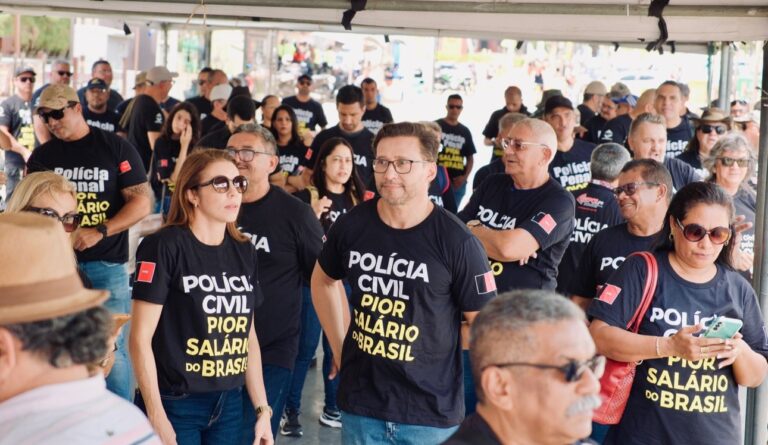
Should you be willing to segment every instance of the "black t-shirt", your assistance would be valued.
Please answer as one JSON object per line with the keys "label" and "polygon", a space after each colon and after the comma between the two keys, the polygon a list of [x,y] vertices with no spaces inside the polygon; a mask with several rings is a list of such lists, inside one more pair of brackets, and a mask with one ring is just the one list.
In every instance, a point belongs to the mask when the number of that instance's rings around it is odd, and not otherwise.
{"label": "black t-shirt", "polygon": [[669,172],[671,176],[673,184],[674,192],[675,192],[691,182],[701,181],[702,179],[698,172],[688,164],[676,158],[665,157],[663,163]]}
{"label": "black t-shirt", "polygon": [[599,114],[597,113],[584,104],[579,104],[577,108],[580,114],[580,120],[579,125],[585,127],[588,122]]}
{"label": "black t-shirt", "polygon": [[688,143],[694,134],[694,130],[689,121],[685,116],[683,116],[680,124],[676,127],[667,129],[667,141],[666,156],[674,158],[679,156],[685,149]]}
{"label": "black t-shirt", "polygon": [[395,229],[382,222],[377,211],[378,198],[358,205],[332,225],[318,261],[324,272],[333,279],[347,279],[352,289],[349,299],[352,310],[352,320],[343,344],[338,403],[342,410],[358,415],[395,422],[440,427],[459,425],[464,415],[461,350],[459,331],[462,312],[478,312],[496,293],[492,275],[489,271],[485,253],[479,242],[455,216],[437,206],[424,221],[409,229]]}
{"label": "black t-shirt", "polygon": [[[736,215],[745,215],[745,221],[755,223],[756,221],[755,217],[757,204],[756,203],[756,195],[751,191],[742,187],[733,197],[733,201]],[[754,254],[755,236],[754,226],[741,232],[741,241],[738,247],[744,252]],[[742,273],[749,281],[752,277],[752,270]]]}
{"label": "black t-shirt", "polygon": [[187,227],[168,226],[144,238],[138,247],[132,298],[164,306],[152,339],[152,347],[157,369],[158,386],[161,390],[191,393],[199,393],[230,390],[244,385],[248,354],[248,335],[256,313],[263,299],[259,286],[256,252],[250,243],[236,241],[227,234],[219,246],[207,245],[199,241]]}
{"label": "black t-shirt", "polygon": [[614,142],[622,145],[626,147],[627,145],[626,141],[628,137],[632,119],[629,114],[624,114],[610,120],[605,124],[601,137],[601,142]]}
{"label": "black t-shirt", "polygon": [[[331,200],[331,205],[328,211],[320,215],[320,222],[325,233],[327,233],[333,223],[342,215],[350,211],[355,204],[351,198],[345,193],[339,193],[327,192],[323,195],[318,197],[318,199],[324,196]],[[311,205],[311,194],[308,188],[295,193],[294,195],[304,202]]]}
{"label": "black t-shirt", "polygon": [[96,113],[92,111],[87,107],[83,107],[83,115],[87,123],[90,127],[97,128],[109,132],[115,132],[119,130],[119,116],[114,112],[108,109],[105,113]]}
{"label": "black t-shirt", "polygon": [[[82,227],[94,227],[109,220],[117,214],[125,203],[121,190],[146,182],[146,174],[138,154],[131,144],[113,133],[91,128],[88,134],[80,140],[69,142],[54,138],[37,148],[28,160],[28,172],[53,171],[74,183],[77,190],[78,212],[83,218],[81,223]],[[124,264],[128,259],[128,231],[126,230],[108,237],[85,251],[76,251],[78,261],[93,261],[98,260]]]}
{"label": "black t-shirt", "polygon": [[374,158],[373,145],[374,134],[364,128],[360,131],[355,133],[349,133],[342,131],[338,125],[337,125],[322,131],[315,137],[307,154],[309,155],[307,167],[313,169],[316,163],[319,150],[326,141],[334,137],[341,137],[351,144],[353,148],[354,161],[357,172],[364,185],[372,189],[373,171],[372,162]]}
{"label": "black t-shirt", "polygon": [[575,193],[575,228],[570,237],[570,241],[558,269],[558,283],[557,290],[562,293],[566,293],[570,286],[570,282],[579,279],[577,269],[588,244],[594,235],[609,227],[622,223],[624,219],[620,213],[619,206],[611,189],[603,183],[590,182],[584,190]]}
{"label": "black t-shirt", "polygon": [[158,200],[162,194],[162,184],[161,180],[169,179],[175,167],[177,158],[179,155],[181,147],[179,140],[170,139],[162,136],[156,141],[154,153],[155,153],[152,169],[150,177],[150,183]]}
{"label": "black t-shirt", "polygon": [[483,182],[487,178],[495,174],[505,172],[505,165],[502,158],[497,158],[490,162],[488,165],[484,166],[477,170],[474,177],[472,186],[473,190],[478,188]]}
{"label": "black t-shirt", "polygon": [[586,135],[584,136],[584,140],[597,144],[601,143],[602,134],[607,122],[601,115],[597,115],[586,123],[585,127],[587,131]]}
{"label": "black t-shirt", "polygon": [[[440,445],[501,445],[502,443],[482,416],[475,412],[466,417],[456,432],[446,441]],[[588,439],[582,439],[570,445],[596,445],[596,443]]]}
{"label": "black t-shirt", "polygon": [[703,168],[700,156],[698,151],[689,150],[684,152],[677,156],[677,160],[678,159],[688,164],[699,171]]}
{"label": "black t-shirt", "polygon": [[[112,112],[114,113],[118,106],[120,104],[125,100],[118,92],[113,89],[109,89],[109,97],[107,101],[107,106],[108,112]],[[84,110],[87,108],[87,103],[85,95],[86,90],[88,86],[85,86],[76,91],[81,104]]]}
{"label": "black t-shirt", "polygon": [[430,184],[428,191],[428,194],[431,201],[437,205],[444,208],[452,213],[456,213],[458,211],[454,193],[451,184],[449,175],[445,167],[438,166],[436,176]]}
{"label": "black t-shirt", "polygon": [[628,231],[626,222],[604,230],[594,235],[585,248],[583,254],[579,259],[575,279],[569,281],[567,288],[568,293],[587,298],[594,298],[601,287],[626,259],[632,253],[649,250],[656,238],[656,234],[648,236],[635,236]]}
{"label": "black t-shirt", "polygon": [[[115,113],[117,114],[118,118],[118,122],[122,121],[124,115],[129,106],[133,102],[133,98],[129,98],[119,103],[115,109]],[[124,132],[127,131],[127,127],[120,127],[119,130]]]}
{"label": "black t-shirt", "polygon": [[196,148],[207,148],[226,149],[228,141],[231,136],[231,133],[225,124],[201,138],[196,145]]}
{"label": "black t-shirt", "polygon": [[476,149],[470,131],[467,127],[460,123],[453,125],[448,124],[443,118],[436,121],[440,126],[442,131],[441,138],[442,149],[438,156],[438,164],[447,168],[451,178],[465,174],[465,169],[466,159],[476,153]]}
{"label": "black t-shirt", "polygon": [[575,225],[575,204],[573,195],[565,190],[553,178],[537,189],[524,190],[516,189],[511,176],[504,174],[497,174],[486,179],[473,193],[468,204],[458,215],[465,222],[477,219],[490,229],[499,230],[523,229],[534,237],[540,246],[536,258],[532,258],[522,267],[518,261],[504,262],[490,258],[491,266],[500,292],[523,288],[540,289],[556,289],[557,269],[568,244]]}
{"label": "black t-shirt", "polygon": [[[8,127],[10,134],[22,145],[31,150],[35,147],[35,137],[32,118],[32,112],[31,101],[25,101],[17,95],[13,95],[0,104],[0,125]],[[10,150],[5,150],[5,160],[6,164],[22,168],[25,164],[22,156],[19,154]]]}
{"label": "black t-shirt", "polygon": [[321,104],[313,99],[306,102],[300,102],[296,96],[289,96],[282,100],[282,105],[287,105],[293,108],[299,123],[298,131],[301,133],[305,130],[315,131],[316,126],[326,127],[328,123]]}
{"label": "black t-shirt", "polygon": [[[494,111],[491,115],[482,133],[484,137],[491,139],[495,139],[499,132],[499,122],[501,118],[505,115],[510,112],[505,106],[499,109]],[[530,114],[524,104],[518,112],[525,115]]]}
{"label": "black t-shirt", "polygon": [[[626,408],[620,423],[610,428],[605,444],[639,445],[712,443],[717,444],[736,444],[741,442],[738,391],[732,366],[718,370],[719,359],[713,358],[689,362],[677,356],[657,359],[645,359],[638,365]],[[754,291],[746,280],[736,272],[718,265],[716,276],[707,283],[693,283],[685,280],[671,269],[668,252],[656,252],[659,276],[652,303],[640,324],[639,335],[671,336],[681,328],[701,322],[708,324],[716,316],[722,315],[743,320],[744,324],[740,332],[745,342],[757,353],[768,357],[768,342],[761,313]],[[588,312],[590,316],[624,330],[640,302],[647,273],[646,261],[639,257],[630,257],[608,280],[597,299],[593,300]]]}
{"label": "black t-shirt", "polygon": [[385,124],[394,122],[390,109],[378,103],[376,107],[372,110],[366,109],[362,118],[362,124],[375,135],[383,126]]}
{"label": "black t-shirt", "polygon": [[320,224],[309,206],[277,187],[271,185],[268,194],[256,202],[243,203],[238,223],[242,232],[249,236],[257,251],[259,262],[259,279],[264,300],[261,310],[255,317],[255,325],[261,349],[262,363],[292,369],[297,352],[300,329],[301,297],[302,282],[309,282],[314,265],[321,248],[323,233]]}
{"label": "black t-shirt", "polygon": [[128,131],[128,140],[137,150],[142,160],[145,172],[149,170],[152,150],[148,136],[148,132],[160,132],[165,118],[163,113],[157,102],[151,97],[145,94],[134,97],[133,101],[132,112],[130,117]]}
{"label": "black t-shirt", "polygon": [[574,193],[585,188],[591,179],[590,164],[591,156],[596,144],[578,139],[574,139],[574,144],[568,152],[556,151],[553,161],[549,165],[549,172],[550,176],[563,186],[565,189]]}
{"label": "black t-shirt", "polygon": [[186,102],[192,104],[197,110],[200,116],[201,120],[205,119],[212,111],[212,102],[203,96],[196,96],[186,100]]}
{"label": "black t-shirt", "polygon": [[279,163],[282,170],[284,172],[289,176],[293,176],[301,174],[302,168],[306,166],[308,149],[301,140],[293,140],[284,146],[277,145],[279,156]]}
{"label": "black t-shirt", "polygon": [[211,114],[208,114],[205,118],[201,120],[201,135],[206,136],[219,129],[226,126],[224,121],[217,118]]}

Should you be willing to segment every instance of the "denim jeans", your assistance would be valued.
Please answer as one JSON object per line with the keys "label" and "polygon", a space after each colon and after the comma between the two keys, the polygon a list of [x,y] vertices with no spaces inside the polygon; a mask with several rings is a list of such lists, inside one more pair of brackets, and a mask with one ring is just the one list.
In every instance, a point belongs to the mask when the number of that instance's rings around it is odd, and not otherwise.
{"label": "denim jeans", "polygon": [[[298,353],[295,363],[285,407],[286,412],[299,413],[300,411],[302,393],[309,367],[318,345],[321,334],[321,326],[314,308],[309,287],[303,285],[302,290],[303,300],[301,314],[301,330]],[[337,410],[336,401],[336,395],[338,384],[338,377],[332,380],[328,379],[333,357],[331,349],[326,337],[322,334],[323,344],[323,358],[322,367],[325,395],[325,408],[332,410]]]}
{"label": "denim jeans", "polygon": [[462,350],[463,360],[463,374],[464,394],[465,416],[468,416],[476,411],[477,398],[470,359],[469,350]]}
{"label": "denim jeans", "polygon": [[23,172],[24,170],[24,166],[19,166],[14,164],[10,164],[6,162],[4,167],[4,171],[7,177],[6,188],[6,201],[10,198],[17,184],[21,181]]}
{"label": "denim jeans", "polygon": [[[128,277],[125,264],[100,261],[87,261],[79,263],[80,268],[92,282],[94,289],[106,289],[110,291],[110,296],[103,306],[113,313],[131,313],[131,300]],[[108,389],[122,398],[131,401],[134,395],[134,386],[133,372],[129,355],[127,341],[129,335],[130,323],[126,323],[123,327],[117,341],[117,350],[115,354],[115,363],[109,375],[106,379]]]}
{"label": "denim jeans", "polygon": [[462,186],[457,188],[453,188],[454,195],[456,203],[457,209],[461,209],[461,201],[466,193],[467,187],[467,182],[465,182]]}
{"label": "denim jeans", "polygon": [[[271,419],[271,426],[273,435],[276,442],[279,435],[278,428],[285,404],[291,377],[291,371],[286,368],[267,364],[262,366],[264,383],[267,395],[268,403],[273,411],[273,415]],[[240,443],[243,445],[252,445],[255,437],[254,431],[256,420],[256,413],[252,402],[249,397],[243,397],[242,408],[243,415],[242,434]]]}
{"label": "denim jeans", "polygon": [[[161,398],[163,407],[176,435],[177,445],[236,444],[241,434],[242,418],[242,387],[228,391],[190,394],[186,393],[174,393],[161,391]],[[146,409],[141,395],[137,392],[136,405],[146,414]]]}
{"label": "denim jeans", "polygon": [[442,443],[446,440],[457,430],[458,426],[444,428],[406,424],[390,422],[374,418],[354,415],[347,412],[342,412],[342,445],[437,445]]}

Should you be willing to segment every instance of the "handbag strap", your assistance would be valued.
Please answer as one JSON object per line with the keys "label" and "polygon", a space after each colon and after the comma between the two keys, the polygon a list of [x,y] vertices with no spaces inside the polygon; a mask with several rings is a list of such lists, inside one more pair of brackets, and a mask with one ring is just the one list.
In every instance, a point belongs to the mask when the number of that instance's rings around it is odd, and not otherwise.
{"label": "handbag strap", "polygon": [[649,252],[638,252],[631,254],[643,257],[646,263],[648,270],[645,282],[642,299],[626,328],[636,334],[639,330],[640,325],[652,301],[657,284],[658,276],[658,264],[653,254]]}

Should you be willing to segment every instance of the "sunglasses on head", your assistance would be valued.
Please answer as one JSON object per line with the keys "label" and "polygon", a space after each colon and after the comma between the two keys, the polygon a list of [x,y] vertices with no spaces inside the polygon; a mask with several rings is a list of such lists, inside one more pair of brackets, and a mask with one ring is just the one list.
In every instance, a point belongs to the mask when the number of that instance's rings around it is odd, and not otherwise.
{"label": "sunglasses on head", "polygon": [[721,157],[717,158],[723,166],[728,167],[733,166],[734,163],[743,168],[749,166],[750,160],[748,159],[739,159],[727,157]]}
{"label": "sunglasses on head", "polygon": [[210,186],[218,193],[225,193],[229,191],[230,185],[234,186],[235,190],[242,194],[247,190],[248,185],[248,181],[246,177],[241,175],[235,177],[230,180],[230,179],[223,175],[213,177],[211,180],[201,183],[191,188],[199,188],[211,185]]}
{"label": "sunglasses on head", "polygon": [[613,193],[618,197],[622,192],[629,196],[633,196],[638,190],[641,185],[654,186],[658,186],[658,183],[650,182],[631,182],[633,183],[628,183],[617,187],[613,189]]}
{"label": "sunglasses on head", "polygon": [[56,219],[62,223],[66,232],[72,232],[78,227],[82,219],[82,215],[75,213],[68,213],[62,216],[61,216],[54,210],[50,208],[41,208],[29,206],[24,209],[26,211],[33,212]]}
{"label": "sunglasses on head", "polygon": [[712,125],[704,124],[699,127],[699,128],[704,134],[708,134],[714,131],[719,135],[723,135],[727,132],[727,128],[723,126],[719,125]]}
{"label": "sunglasses on head", "polygon": [[74,107],[77,103],[70,103],[64,108],[56,110],[52,110],[48,112],[44,112],[41,110],[38,111],[38,115],[45,124],[48,124],[49,119],[60,120],[64,117],[64,113],[65,109]]}
{"label": "sunglasses on head", "polygon": [[27,83],[25,82],[33,83],[36,81],[35,77],[25,76],[21,77],[17,77],[20,82]]}
{"label": "sunglasses on head", "polygon": [[727,244],[731,236],[731,228],[719,226],[709,230],[700,225],[693,223],[684,226],[677,217],[675,220],[682,231],[684,237],[687,241],[694,242],[698,242],[708,235],[712,243],[716,245]]}
{"label": "sunglasses on head", "polygon": [[493,366],[498,367],[517,367],[521,366],[542,369],[553,369],[559,371],[564,375],[566,382],[572,383],[578,381],[588,369],[590,370],[596,378],[600,378],[603,374],[605,369],[606,358],[600,355],[596,355],[590,359],[584,361],[570,360],[565,365],[559,366],[542,364],[518,362],[491,364],[484,367],[483,369]]}

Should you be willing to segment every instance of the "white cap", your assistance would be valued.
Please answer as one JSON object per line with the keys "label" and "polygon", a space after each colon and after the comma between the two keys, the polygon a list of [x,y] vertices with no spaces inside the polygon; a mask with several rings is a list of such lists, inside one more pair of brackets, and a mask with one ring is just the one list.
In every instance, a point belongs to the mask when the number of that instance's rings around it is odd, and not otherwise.
{"label": "white cap", "polygon": [[212,102],[216,100],[228,100],[230,96],[232,91],[232,87],[227,83],[217,85],[211,90],[210,97],[210,101]]}
{"label": "white cap", "polygon": [[166,81],[172,80],[173,78],[178,77],[178,73],[174,72],[170,72],[166,67],[162,66],[156,66],[149,69],[146,74],[146,80],[150,82],[155,85],[161,82]]}

